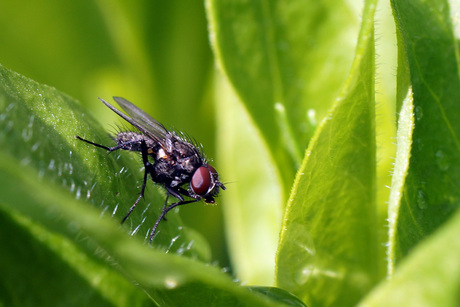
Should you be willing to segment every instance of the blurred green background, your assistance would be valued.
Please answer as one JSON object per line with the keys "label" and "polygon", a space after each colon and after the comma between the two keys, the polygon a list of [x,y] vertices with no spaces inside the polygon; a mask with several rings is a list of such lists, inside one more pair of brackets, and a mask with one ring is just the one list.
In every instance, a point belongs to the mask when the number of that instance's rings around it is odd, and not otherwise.
{"label": "blurred green background", "polygon": [[[130,100],[167,126],[183,131],[192,136],[204,146],[207,155],[211,160],[215,158],[215,129],[212,78],[215,72],[212,54],[208,38],[204,1],[103,1],[67,1],[49,0],[37,2],[20,1],[0,1],[0,63],[6,67],[41,83],[50,85],[80,101],[88,110],[110,132],[116,132],[115,124],[121,121],[98,101],[97,96],[110,101],[112,96],[121,96]],[[223,233],[222,206],[205,206],[200,203],[181,208],[181,216],[185,225],[194,228],[205,236],[213,250],[213,258],[222,266],[229,266]]]}

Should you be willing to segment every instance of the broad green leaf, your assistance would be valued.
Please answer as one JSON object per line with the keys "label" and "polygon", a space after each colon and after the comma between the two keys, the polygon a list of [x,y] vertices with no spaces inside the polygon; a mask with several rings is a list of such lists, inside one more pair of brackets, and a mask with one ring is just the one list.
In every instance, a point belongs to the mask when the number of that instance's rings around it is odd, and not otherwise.
{"label": "broad green leaf", "polygon": [[377,217],[375,195],[376,167],[374,89],[374,14],[376,1],[366,1],[355,59],[348,80],[331,113],[320,125],[309,147],[295,182],[284,218],[277,257],[277,286],[294,293],[308,305],[353,305],[358,301],[372,288],[379,278],[378,242]]}
{"label": "broad green leaf", "polygon": [[211,39],[218,62],[263,136],[276,163],[283,182],[284,194],[290,189],[296,168],[300,165],[303,153],[315,127],[308,114],[316,114],[317,118],[323,118],[334,100],[350,69],[355,42],[355,34],[358,28],[358,12],[345,1],[305,1],[301,0],[285,1],[220,1],[208,0],[207,5],[208,18],[211,28]]}
{"label": "broad green leaf", "polygon": [[[3,193],[0,197],[0,204],[3,210],[17,212],[30,218],[47,228],[63,236],[76,240],[75,236],[79,234],[87,237],[89,241],[77,242],[87,255],[94,257],[96,252],[102,258],[108,258],[114,265],[128,280],[132,280],[140,287],[157,303],[162,306],[192,306],[198,303],[213,302],[221,306],[232,306],[236,304],[256,306],[278,306],[276,302],[250,292],[246,289],[235,284],[223,273],[217,268],[182,256],[165,253],[146,246],[142,241],[132,238],[120,231],[114,222],[105,217],[100,217],[99,212],[86,206],[84,202],[76,200],[70,195],[51,182],[43,181],[37,181],[38,174],[28,166],[23,166],[23,170],[28,173],[16,171],[21,163],[10,156],[2,154],[0,156],[0,184],[12,193]],[[34,295],[34,291],[28,296],[24,298],[24,302]],[[112,267],[106,262],[107,268]],[[73,287],[66,287],[69,291]],[[44,272],[37,276],[42,277]],[[20,192],[24,190],[29,193]]]}
{"label": "broad green leaf", "polygon": [[460,232],[460,212],[457,212],[448,222],[444,224],[428,238],[413,248],[412,252],[400,262],[392,278],[384,282],[375,289],[360,305],[366,306],[458,306],[460,302],[458,292],[460,285],[460,267],[459,263],[460,251],[460,242],[457,237]]}
{"label": "broad green leaf", "polygon": [[394,182],[403,182],[394,193],[400,193],[399,197],[392,198],[390,205],[390,239],[389,250],[390,274],[393,270],[393,266],[403,258],[421,241],[449,219],[460,203],[460,137],[460,109],[459,105],[460,97],[458,46],[450,19],[449,6],[448,1],[437,0],[428,2],[413,0],[409,1],[392,1],[395,18],[399,30],[398,43],[401,54],[405,59],[401,64],[407,63],[407,67],[401,68],[402,75],[399,79],[402,84],[398,89],[405,91],[397,95],[404,98],[409,80],[413,96],[413,114],[405,112],[406,119],[399,120],[414,121],[410,147],[405,155],[397,157],[408,161],[396,161],[401,164],[408,163],[408,172],[394,173],[400,178],[394,178]]}
{"label": "broad green leaf", "polygon": [[233,270],[237,278],[249,285],[273,285],[274,279],[275,256],[278,243],[282,216],[281,204],[282,200],[281,184],[275,164],[270,158],[267,147],[247,113],[234,93],[231,89],[229,84],[220,78],[216,89],[220,106],[217,110],[219,126],[218,131],[218,154],[224,181],[228,182],[224,197],[219,202],[224,208],[225,224]]}
{"label": "broad green leaf", "polygon": [[[178,227],[180,222],[175,214],[168,215],[168,221],[163,223],[152,247],[144,243],[143,239],[161,209],[163,197],[150,187],[147,194],[152,204],[148,206],[144,200],[131,218],[129,223],[120,228],[119,221],[136,197],[136,182],[143,176],[130,153],[107,154],[74,139],[76,133],[96,141],[104,139],[104,132],[72,99],[52,88],[37,83],[0,67],[0,204],[2,224],[0,238],[11,235],[9,226],[19,231],[20,238],[30,242],[36,255],[46,255],[50,261],[46,261],[41,257],[33,261],[37,265],[28,276],[23,277],[23,286],[46,285],[45,272],[53,272],[59,277],[70,275],[63,280],[70,284],[61,286],[63,291],[79,291],[61,294],[52,301],[63,299],[65,303],[95,301],[105,305],[130,303],[148,303],[148,297],[160,305],[191,305],[207,302],[214,302],[222,307],[228,305],[275,306],[283,303],[239,286],[218,268],[209,265],[198,260],[208,258],[207,247],[198,236]],[[27,259],[31,249],[18,247],[18,242],[10,242],[9,257],[5,258],[11,261],[8,275],[2,275],[0,285],[10,285],[8,278],[21,272],[22,263],[12,260]],[[41,296],[33,288],[27,296],[21,287],[10,293],[5,302],[14,300],[15,305],[24,305],[34,299],[47,300],[48,292]],[[146,293],[141,292],[129,285],[128,281],[134,283]],[[80,266],[95,269],[86,273]],[[111,282],[118,292],[109,291]],[[80,296],[80,291],[92,291],[91,293]],[[69,254],[66,245],[77,252]],[[7,263],[5,259],[0,265]]]}

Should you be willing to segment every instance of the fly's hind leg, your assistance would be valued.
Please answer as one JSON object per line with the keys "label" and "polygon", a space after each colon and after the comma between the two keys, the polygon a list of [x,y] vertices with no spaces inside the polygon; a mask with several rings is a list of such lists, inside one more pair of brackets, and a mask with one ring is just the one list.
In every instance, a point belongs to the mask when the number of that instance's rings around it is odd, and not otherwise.
{"label": "fly's hind leg", "polygon": [[[189,196],[189,193],[184,189],[180,187],[172,188],[166,185],[165,187],[167,191],[167,196],[164,204],[162,209],[162,213],[167,208],[168,200],[170,195],[174,196],[176,198],[181,202],[185,201],[184,200],[183,196],[180,194],[184,194],[185,196]],[[167,220],[166,216],[163,216],[163,220],[165,221]],[[185,190],[185,195],[184,193]]]}
{"label": "fly's hind leg", "polygon": [[[148,149],[145,140],[141,140],[141,145],[140,143],[142,157],[144,168],[144,174],[142,186],[139,196],[131,207],[126,216],[122,219],[121,224],[123,224],[130,215],[140,200],[144,196],[148,174],[153,172],[153,168],[152,164],[148,161]],[[102,148],[110,152],[116,151],[117,149],[131,150],[133,144],[138,144],[139,140],[134,140],[121,143],[113,147],[109,147],[99,144],[93,142],[82,138],[79,136],[75,136],[76,139],[80,140],[99,148]]]}
{"label": "fly's hind leg", "polygon": [[76,139],[83,141],[96,147],[102,148],[110,152],[117,150],[123,147],[122,144],[116,145],[118,146],[110,147],[109,147],[99,144],[93,142],[82,138],[79,136],[75,136]]}
{"label": "fly's hind leg", "polygon": [[142,140],[141,143],[141,150],[142,158],[144,166],[144,174],[142,187],[139,196],[131,207],[126,216],[122,219],[121,223],[122,225],[135,208],[138,203],[144,196],[148,174],[151,173],[152,165],[149,161],[148,158],[148,150],[146,144],[144,140]]}

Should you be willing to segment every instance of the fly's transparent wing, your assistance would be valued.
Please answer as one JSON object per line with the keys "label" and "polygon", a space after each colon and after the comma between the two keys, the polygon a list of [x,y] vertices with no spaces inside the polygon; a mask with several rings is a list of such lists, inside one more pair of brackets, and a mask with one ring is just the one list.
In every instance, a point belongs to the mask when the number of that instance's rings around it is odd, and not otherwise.
{"label": "fly's transparent wing", "polygon": [[126,115],[110,104],[103,99],[99,98],[104,104],[114,112],[132,125],[136,128],[141,132],[156,141],[161,143],[164,142],[165,137],[168,132],[165,127],[158,122],[143,111],[130,102],[123,98],[119,97],[114,97],[114,99],[122,108],[125,112],[129,114],[132,118]]}
{"label": "fly's transparent wing", "polygon": [[133,120],[147,132],[146,134],[151,137],[165,139],[166,135],[168,131],[163,125],[150,116],[142,110],[129,101],[121,97],[112,97],[124,111],[129,115],[130,115]]}
{"label": "fly's transparent wing", "polygon": [[109,103],[104,100],[103,99],[98,97],[98,99],[102,102],[109,108],[114,112],[139,130],[144,133],[147,131],[139,125],[132,119],[120,111]]}

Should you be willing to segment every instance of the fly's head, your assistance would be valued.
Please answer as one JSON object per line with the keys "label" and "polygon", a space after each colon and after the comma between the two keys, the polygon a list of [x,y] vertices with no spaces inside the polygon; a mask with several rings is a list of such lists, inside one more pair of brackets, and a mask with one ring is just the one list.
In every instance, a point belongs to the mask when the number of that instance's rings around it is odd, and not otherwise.
{"label": "fly's head", "polygon": [[204,199],[205,203],[214,203],[214,197],[216,197],[219,192],[219,188],[225,191],[225,187],[219,180],[217,171],[210,165],[204,164],[197,168],[192,177],[190,184],[191,189],[195,194]]}

